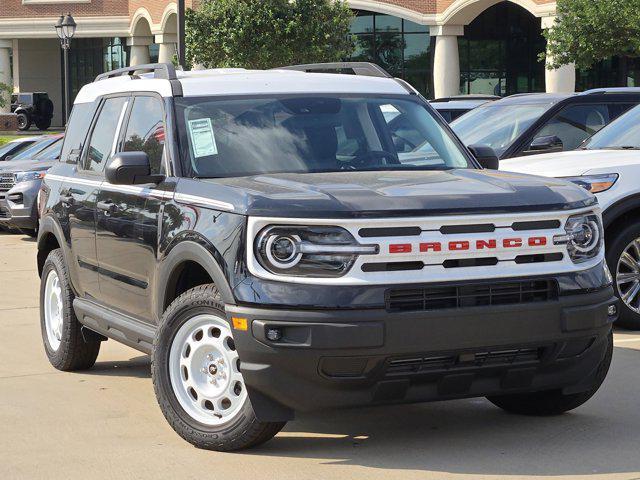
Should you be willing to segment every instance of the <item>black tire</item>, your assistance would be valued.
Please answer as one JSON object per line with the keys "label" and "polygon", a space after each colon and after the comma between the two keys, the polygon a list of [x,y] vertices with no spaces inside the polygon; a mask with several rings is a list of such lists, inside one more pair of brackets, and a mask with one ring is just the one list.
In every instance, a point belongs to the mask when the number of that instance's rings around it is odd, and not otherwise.
{"label": "black tire", "polygon": [[[100,342],[85,342],[81,330],[81,325],[78,321],[72,306],[74,295],[70,285],[69,277],[62,252],[59,248],[50,252],[44,264],[41,278],[40,303],[41,331],[46,354],[50,362],[56,369],[64,371],[71,371],[88,369],[94,365],[100,349]],[[55,271],[59,279],[62,294],[63,316],[60,344],[57,349],[50,344],[45,323],[45,288],[47,279],[51,271]]]}
{"label": "black tire", "polygon": [[29,130],[30,127],[32,122],[30,116],[25,112],[21,112],[17,114],[17,116],[18,130],[23,131]]}
{"label": "black tire", "polygon": [[517,414],[535,416],[552,416],[561,414],[574,409],[584,404],[598,391],[606,376],[611,363],[613,351],[613,334],[609,333],[607,340],[607,349],[604,357],[595,375],[593,387],[589,390],[573,394],[562,394],[561,390],[554,390],[520,394],[494,396],[486,397],[490,402],[508,412]]}
{"label": "black tire", "polygon": [[48,119],[44,119],[36,120],[35,124],[38,129],[42,131],[47,130],[51,125],[51,120],[50,118]]}
{"label": "black tire", "polygon": [[219,451],[231,451],[249,448],[268,441],[284,427],[285,422],[260,422],[256,417],[248,397],[237,415],[222,425],[214,426],[204,424],[191,417],[180,404],[172,387],[169,370],[169,360],[172,343],[181,326],[197,315],[209,313],[225,318],[225,310],[218,289],[212,284],[195,287],[187,291],[174,300],[164,313],[154,341],[152,357],[152,376],[156,397],[163,414],[174,430],[185,440],[198,448]]}
{"label": "black tire", "polygon": [[[619,316],[616,325],[635,330],[640,330],[640,314],[632,310],[622,299],[622,295],[620,287],[617,283],[617,279],[618,263],[623,253],[627,247],[633,240],[640,239],[640,223],[634,223],[611,234],[607,239],[606,254],[606,260],[610,270],[614,278],[614,287],[616,295],[621,299]],[[640,253],[639,251],[637,260],[640,262]],[[621,286],[627,289],[627,284]]]}

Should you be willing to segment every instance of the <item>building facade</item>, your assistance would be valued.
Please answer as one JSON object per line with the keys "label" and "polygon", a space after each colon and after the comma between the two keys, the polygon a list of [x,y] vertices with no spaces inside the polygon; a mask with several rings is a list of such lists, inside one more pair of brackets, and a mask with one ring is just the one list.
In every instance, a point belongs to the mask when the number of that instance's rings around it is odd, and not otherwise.
{"label": "building facade", "polygon": [[[571,65],[548,71],[538,58],[545,48],[543,29],[553,26],[556,0],[348,0],[356,15],[351,28],[357,45],[352,59],[376,62],[414,85],[428,97],[436,98],[466,93],[505,95],[533,91],[563,92],[589,87],[620,83],[616,59],[599,66],[592,72],[577,72]],[[2,0],[0,11],[0,82],[12,83],[15,91],[47,91],[57,107],[53,125],[62,125],[62,66],[60,46],[53,27],[61,13],[71,12],[78,25],[70,53],[70,73],[72,94],[102,71],[152,61],[171,61],[176,51],[177,6],[175,1],[159,0]],[[629,75],[627,83],[633,85],[640,70],[626,64],[624,75]],[[186,0],[186,8],[195,7],[194,0]]]}

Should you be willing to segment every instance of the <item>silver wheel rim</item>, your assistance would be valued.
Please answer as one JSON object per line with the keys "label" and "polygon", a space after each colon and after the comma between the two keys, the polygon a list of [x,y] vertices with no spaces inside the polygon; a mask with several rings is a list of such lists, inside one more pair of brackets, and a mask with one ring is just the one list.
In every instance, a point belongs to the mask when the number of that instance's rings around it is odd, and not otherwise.
{"label": "silver wheel rim", "polygon": [[60,346],[62,337],[63,321],[63,309],[62,290],[58,274],[55,270],[51,270],[47,275],[45,286],[44,299],[44,306],[45,326],[48,343],[52,350],[57,351]]}
{"label": "silver wheel rim", "polygon": [[246,389],[239,368],[239,360],[231,330],[226,319],[210,314],[203,314],[191,318],[180,327],[172,342],[169,355],[169,375],[172,388],[180,405],[191,418],[206,425],[217,426],[230,422],[240,413],[247,398]]}
{"label": "silver wheel rim", "polygon": [[616,271],[616,283],[620,298],[628,308],[636,313],[640,313],[640,238],[636,238],[626,246],[619,258]]}

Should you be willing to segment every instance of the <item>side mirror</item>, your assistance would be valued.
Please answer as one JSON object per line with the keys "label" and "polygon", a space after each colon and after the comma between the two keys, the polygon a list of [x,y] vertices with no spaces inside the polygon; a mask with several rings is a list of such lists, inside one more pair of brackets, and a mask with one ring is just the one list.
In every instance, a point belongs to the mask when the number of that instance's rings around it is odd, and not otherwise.
{"label": "side mirror", "polygon": [[530,145],[526,153],[532,154],[543,153],[550,153],[563,151],[563,143],[561,139],[555,135],[551,135],[547,136],[543,136],[535,138]]}
{"label": "side mirror", "polygon": [[499,168],[499,160],[493,148],[489,146],[485,145],[470,145],[468,148],[483,168],[487,169],[498,170]]}
{"label": "side mirror", "polygon": [[152,183],[157,184],[165,178],[161,175],[152,175],[150,162],[147,153],[140,151],[135,151],[131,152],[122,152],[115,154],[106,168],[105,175],[108,182],[115,185],[128,185],[147,184]]}
{"label": "side mirror", "polygon": [[8,161],[12,159],[15,156],[13,155],[7,155],[4,159],[4,161]]}

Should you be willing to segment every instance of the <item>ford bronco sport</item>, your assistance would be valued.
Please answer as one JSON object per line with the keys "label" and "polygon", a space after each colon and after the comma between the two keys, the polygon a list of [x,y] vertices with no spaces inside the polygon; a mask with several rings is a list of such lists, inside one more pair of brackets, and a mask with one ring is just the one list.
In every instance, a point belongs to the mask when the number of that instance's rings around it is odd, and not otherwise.
{"label": "ford bronco sport", "polygon": [[[269,440],[299,411],[483,396],[506,411],[552,416],[580,406],[596,392],[608,371],[613,350],[611,330],[617,306],[604,258],[600,209],[594,196],[570,182],[485,170],[423,98],[406,83],[374,72],[368,76],[282,70],[252,71],[237,69],[178,72],[169,64],[130,67],[102,75],[78,93],[59,162],[46,174],[40,196],[41,217],[37,259],[41,282],[41,325],[45,350],[54,368],[67,371],[92,367],[103,340],[110,338],[151,355],[153,384],[161,410],[177,434],[198,447],[219,450],[246,448]],[[495,157],[479,150],[480,161],[495,168]]]}

